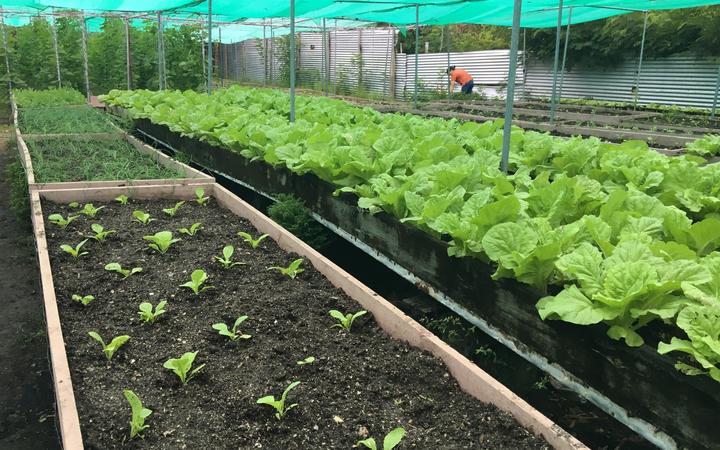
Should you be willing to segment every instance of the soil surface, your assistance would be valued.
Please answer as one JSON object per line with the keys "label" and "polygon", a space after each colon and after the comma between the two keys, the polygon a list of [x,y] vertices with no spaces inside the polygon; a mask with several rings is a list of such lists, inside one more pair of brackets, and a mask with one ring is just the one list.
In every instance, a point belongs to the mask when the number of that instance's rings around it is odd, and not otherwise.
{"label": "soil surface", "polygon": [[[110,204],[93,219],[82,216],[63,230],[46,222],[49,249],[72,376],[86,447],[90,449],[138,448],[169,449],[229,448],[306,449],[349,449],[359,440],[373,435],[377,440],[399,425],[408,432],[399,449],[542,449],[550,446],[520,426],[510,416],[463,393],[441,362],[385,335],[368,314],[356,320],[350,333],[331,327],[335,322],[327,313],[332,309],[353,313],[361,308],[307,263],[295,280],[265,269],[270,266],[287,266],[297,257],[283,252],[268,238],[254,251],[235,234],[240,230],[259,235],[248,222],[217,206],[203,207],[188,201],[173,218],[160,211],[173,205],[173,201],[133,202],[125,206]],[[152,411],[144,440],[129,441],[130,409],[121,392],[131,388]],[[163,230],[175,230],[202,221],[204,228],[194,237],[184,236],[163,255],[149,249],[142,237]],[[190,351],[199,351],[196,364],[207,364],[199,376],[184,386],[162,363]],[[260,396],[279,395],[293,380],[302,382],[288,396],[288,402],[299,404],[282,420],[276,420],[271,407],[255,404]],[[83,248],[90,253],[75,259],[58,248],[64,243],[75,245],[87,235],[93,222],[118,232],[104,242],[88,241]],[[119,334],[132,336],[108,363],[99,345],[86,334],[93,329],[108,341]],[[250,316],[239,328],[252,338],[233,341],[217,334],[211,325],[220,322],[231,323],[240,315]],[[205,269],[214,288],[196,295],[180,286],[196,268]],[[143,323],[138,316],[138,304],[147,300],[154,304],[165,298],[167,312],[154,324]],[[234,259],[247,264],[224,270],[213,258],[229,243],[236,247]],[[143,267],[143,271],[124,280],[117,274],[102,270],[108,262],[120,262],[124,268]],[[131,221],[131,212],[139,208],[157,219],[146,225]],[[44,202],[44,215],[71,212],[69,207]],[[97,299],[85,307],[69,299],[74,294],[93,295]],[[297,362],[314,355],[315,363],[300,366]]]}
{"label": "soil surface", "polygon": [[9,209],[9,193],[8,182],[5,178],[5,166],[14,159],[13,149],[7,149],[7,128],[0,131],[0,269],[0,316],[3,320],[3,325],[0,329],[0,354],[4,358],[0,368],[0,379],[2,383],[0,390],[0,448],[4,450],[51,450],[59,448],[55,426],[54,400],[48,362],[46,337],[38,270],[35,261],[35,250],[28,215],[27,222],[20,221]]}

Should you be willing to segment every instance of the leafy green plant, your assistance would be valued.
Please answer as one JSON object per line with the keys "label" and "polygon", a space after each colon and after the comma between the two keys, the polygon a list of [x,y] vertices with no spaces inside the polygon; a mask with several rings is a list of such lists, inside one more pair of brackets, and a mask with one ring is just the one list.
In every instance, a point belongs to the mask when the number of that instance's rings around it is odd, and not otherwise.
{"label": "leafy green plant", "polygon": [[311,356],[299,361],[297,361],[297,365],[306,365],[311,364],[315,362],[316,358],[312,356]]}
{"label": "leafy green plant", "polygon": [[212,325],[212,328],[218,331],[218,334],[225,336],[234,341],[238,339],[247,339],[251,338],[251,335],[243,334],[239,332],[238,328],[244,321],[248,319],[248,316],[239,316],[235,321],[231,329],[227,324],[223,323],[216,323]]}
{"label": "leafy green plant", "polygon": [[87,295],[83,296],[77,294],[73,294],[71,298],[72,300],[82,304],[84,306],[86,306],[96,299],[95,298],[95,297],[91,295]]}
{"label": "leafy green plant", "polygon": [[111,234],[117,233],[115,230],[105,230],[103,226],[99,224],[91,224],[91,229],[96,234],[87,236],[88,237],[94,239],[99,242],[103,241]]}
{"label": "leafy green plant", "polygon": [[274,195],[276,202],[268,207],[267,213],[270,218],[294,235],[298,237],[312,247],[318,249],[326,248],[331,240],[331,233],[324,227],[312,218],[310,214],[310,210],[306,207],[303,201],[293,195],[283,194]]}
{"label": "leafy green plant", "polygon": [[89,204],[85,204],[83,208],[80,212],[80,213],[92,218],[96,217],[99,211],[105,208],[105,206],[101,206],[97,208],[91,203],[87,203]]}
{"label": "leafy green plant", "polygon": [[81,205],[77,202],[70,202],[68,205],[68,207],[73,208],[79,208],[80,206]]}
{"label": "leafy green plant", "polygon": [[118,273],[122,275],[124,280],[125,279],[132,275],[136,273],[142,272],[143,269],[140,267],[136,267],[129,269],[124,269],[119,263],[113,262],[114,263],[109,263],[105,265],[104,269],[107,271],[113,271]]}
{"label": "leafy green plant", "polygon": [[157,220],[149,216],[151,215],[142,211],[137,210],[132,212],[132,214],[135,220],[143,224],[147,224],[152,221]]}
{"label": "leafy green plant", "polygon": [[179,286],[184,287],[190,289],[197,295],[206,290],[215,288],[214,286],[208,285],[204,285],[208,278],[208,275],[201,269],[197,269],[192,272],[191,276],[191,280]]}
{"label": "leafy green plant", "polygon": [[144,236],[143,239],[151,243],[147,245],[151,248],[162,254],[166,253],[172,244],[180,241],[182,239],[172,237],[172,232],[168,231],[160,231],[151,236]]}
{"label": "leafy green plant", "polygon": [[165,368],[173,371],[178,377],[183,385],[185,385],[199,374],[199,373],[205,366],[205,364],[201,364],[193,369],[192,367],[198,353],[197,351],[193,352],[186,352],[179,358],[174,359],[172,358],[166,361],[163,366]]}
{"label": "leafy green plant", "polygon": [[331,326],[341,328],[345,330],[350,331],[353,323],[358,317],[365,315],[368,311],[362,310],[357,312],[353,314],[352,313],[344,314],[337,310],[330,310],[328,314],[339,322]]}
{"label": "leafy green plant", "polygon": [[276,410],[275,416],[278,420],[282,420],[289,411],[298,405],[297,403],[286,405],[286,402],[289,392],[299,385],[301,381],[294,381],[286,388],[280,398],[276,400],[274,396],[270,395],[261,398],[256,401],[257,404],[264,404],[272,407]]}
{"label": "leafy green plant", "polygon": [[143,438],[141,433],[149,427],[149,425],[145,424],[145,420],[152,414],[152,410],[143,407],[142,403],[139,397],[131,390],[125,389],[123,393],[131,408],[130,435],[130,439],[133,439],[137,437]]}
{"label": "leafy green plant", "polygon": [[[401,427],[398,427],[389,432],[385,437],[383,441],[383,445],[382,450],[392,450],[401,442],[405,435],[405,429]],[[372,450],[378,450],[377,444],[374,438],[370,437],[370,438],[363,440],[357,442],[354,447],[364,446]]]}
{"label": "leafy green plant", "polygon": [[114,338],[107,344],[97,332],[91,331],[87,334],[102,345],[104,354],[108,361],[111,360],[116,351],[129,340],[131,336],[124,335],[118,336]]}
{"label": "leafy green plant", "polygon": [[265,239],[270,235],[264,234],[255,239],[248,233],[242,231],[237,233],[243,240],[251,246],[251,248],[256,249],[264,239]]}
{"label": "leafy green plant", "polygon": [[142,320],[147,323],[153,323],[162,315],[166,313],[165,307],[168,301],[161,300],[154,308],[152,304],[148,302],[144,302],[139,305],[139,309],[138,313]]}
{"label": "leafy green plant", "polygon": [[66,220],[62,215],[58,214],[52,214],[48,216],[48,220],[52,223],[58,226],[63,229],[67,227],[70,223],[79,218],[78,214],[74,216],[68,216]]}
{"label": "leafy green plant", "polygon": [[189,228],[181,228],[177,230],[182,234],[185,234],[189,236],[193,236],[198,233],[201,229],[203,229],[202,223],[198,222],[197,223],[193,223]]}
{"label": "leafy green plant", "polygon": [[185,204],[185,201],[179,201],[171,208],[166,208],[162,209],[163,212],[172,217],[174,217],[182,206]]}
{"label": "leafy green plant", "polygon": [[234,251],[234,247],[230,245],[223,247],[222,253],[222,257],[218,256],[213,256],[221,265],[224,269],[228,269],[238,265],[243,265],[246,263],[240,262],[233,262],[232,258]]}
{"label": "leafy green plant", "polygon": [[127,205],[129,200],[129,197],[123,194],[113,199],[116,201],[120,203],[120,205]]}
{"label": "leafy green plant", "polygon": [[686,147],[686,151],[691,154],[703,156],[712,156],[720,154],[720,134],[707,134],[703,138],[690,142]]}
{"label": "leafy green plant", "polygon": [[197,188],[195,191],[196,201],[199,205],[203,206],[207,205],[210,199],[210,197],[205,196],[205,192],[203,188]]}
{"label": "leafy green plant", "polygon": [[60,247],[61,249],[75,258],[88,254],[88,252],[81,250],[83,246],[88,240],[87,238],[79,243],[74,247],[67,244],[62,244]]}
{"label": "leafy green plant", "polygon": [[276,266],[269,267],[265,270],[275,270],[293,279],[300,273],[304,271],[304,269],[299,268],[303,261],[305,260],[301,259],[296,259],[288,267],[284,267]]}

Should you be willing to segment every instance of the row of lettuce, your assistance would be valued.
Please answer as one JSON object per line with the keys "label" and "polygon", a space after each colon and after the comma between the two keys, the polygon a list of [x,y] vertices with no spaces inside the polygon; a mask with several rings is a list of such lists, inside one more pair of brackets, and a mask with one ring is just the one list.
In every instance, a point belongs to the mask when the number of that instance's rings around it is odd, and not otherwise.
{"label": "row of lettuce", "polygon": [[565,139],[513,127],[509,176],[499,170],[503,121],[475,123],[378,112],[332,99],[300,96],[297,100],[297,122],[288,123],[289,103],[285,92],[234,87],[208,95],[191,92],[112,91],[103,101],[126,109],[134,118],[146,118],[182,134],[239,152],[245,157],[285,167],[298,174],[311,173],[337,186],[339,192],[356,193],[359,206],[372,212],[385,211],[436,236],[449,236],[450,255],[476,257],[497,264],[494,278],[510,277],[549,293],[536,304],[540,316],[582,325],[606,323],[609,336],[634,347],[644,344],[641,328],[656,320],[677,325],[677,336],[657,346],[660,353],[681,352],[676,367],[688,375],[706,374],[720,382],[720,252],[720,166],[694,156],[668,157],[651,150],[641,141],[629,141],[617,146],[594,139]]}

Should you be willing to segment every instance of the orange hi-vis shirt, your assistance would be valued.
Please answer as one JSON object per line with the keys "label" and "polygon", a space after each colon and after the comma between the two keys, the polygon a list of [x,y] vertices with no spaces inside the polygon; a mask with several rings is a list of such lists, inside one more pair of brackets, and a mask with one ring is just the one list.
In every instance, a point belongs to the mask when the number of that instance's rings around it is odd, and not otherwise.
{"label": "orange hi-vis shirt", "polygon": [[461,69],[456,69],[451,72],[451,79],[461,85],[465,84],[472,80],[472,76],[465,70]]}

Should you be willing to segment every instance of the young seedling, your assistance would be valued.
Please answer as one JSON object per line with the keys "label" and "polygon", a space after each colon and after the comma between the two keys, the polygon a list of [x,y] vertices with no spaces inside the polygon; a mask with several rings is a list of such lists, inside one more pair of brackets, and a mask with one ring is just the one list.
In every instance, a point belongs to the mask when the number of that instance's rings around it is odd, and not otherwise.
{"label": "young seedling", "polygon": [[205,196],[205,190],[201,188],[197,188],[195,191],[196,201],[199,205],[204,206],[209,203],[210,197]]}
{"label": "young seedling", "polygon": [[223,257],[215,256],[214,257],[221,265],[225,269],[229,269],[237,265],[243,265],[246,263],[240,262],[233,262],[232,258],[234,251],[234,247],[230,245],[223,247],[222,253]]}
{"label": "young seedling", "polygon": [[172,217],[176,215],[179,210],[181,206],[185,204],[185,201],[178,201],[172,208],[168,208],[162,209],[163,212]]}
{"label": "young seedling", "polygon": [[285,275],[293,279],[300,273],[304,271],[304,269],[299,268],[303,261],[305,260],[301,259],[295,259],[287,268],[276,266],[268,267],[267,270],[276,270]]}
{"label": "young seedling", "polygon": [[143,224],[147,224],[152,221],[156,220],[157,219],[151,218],[150,214],[146,213],[142,211],[137,210],[132,212],[132,214],[135,220]]}
{"label": "young seedling", "polygon": [[77,202],[72,202],[68,204],[69,207],[75,209],[80,207],[80,204]]}
{"label": "young seedling", "polygon": [[102,206],[97,208],[96,209],[92,203],[87,203],[89,204],[85,204],[83,208],[80,212],[80,213],[92,218],[94,218],[100,210],[105,208],[105,206]]}
{"label": "young seedling", "polygon": [[194,223],[188,228],[181,228],[177,230],[182,234],[185,234],[189,236],[194,236],[199,231],[203,228],[202,223],[198,222],[199,223]]}
{"label": "young seedling", "polygon": [[192,272],[190,281],[179,286],[181,287],[185,287],[190,289],[197,295],[206,290],[214,288],[213,286],[207,285],[203,286],[209,276],[201,269],[197,269]]}
{"label": "young seedling", "polygon": [[297,361],[297,365],[306,365],[311,364],[315,362],[315,357],[311,356],[299,361]]}
{"label": "young seedling", "polygon": [[123,279],[125,279],[132,275],[136,273],[142,272],[142,267],[135,267],[131,269],[125,269],[118,263],[113,263],[109,263],[105,265],[104,270],[117,272],[123,276]]}
{"label": "young seedling", "polygon": [[251,335],[239,333],[238,327],[249,317],[247,316],[241,316],[236,319],[231,329],[229,329],[227,324],[223,323],[217,323],[212,325],[213,329],[217,330],[220,335],[228,337],[230,340],[234,341],[238,339],[247,339],[251,338]]}
{"label": "young seedling", "polygon": [[95,300],[95,297],[91,295],[87,295],[83,296],[75,294],[73,294],[71,298],[72,298],[72,300],[80,303],[84,306],[86,306],[94,300]]}
{"label": "young seedling", "polygon": [[196,357],[198,352],[188,352],[183,354],[180,358],[167,360],[162,367],[173,371],[179,378],[183,385],[185,385],[199,373],[206,365],[202,364],[193,369],[192,366]]}
{"label": "young seedling", "polygon": [[63,216],[59,214],[52,214],[48,216],[48,220],[52,223],[58,226],[63,229],[67,227],[70,223],[79,218],[78,215],[73,216],[69,216],[66,220]]}
{"label": "young seedling", "polygon": [[106,344],[100,335],[97,332],[91,331],[87,333],[95,340],[100,343],[103,348],[103,351],[108,361],[111,360],[115,352],[130,339],[130,336],[125,335],[114,337],[110,343]]}
{"label": "young seedling", "polygon": [[125,195],[121,195],[113,199],[120,203],[120,205],[124,205],[123,206],[128,204],[129,197]]}
{"label": "young seedling", "polygon": [[138,313],[144,322],[149,323],[154,323],[160,316],[166,312],[164,308],[167,302],[163,300],[158,303],[153,310],[153,305],[148,302],[144,302],[139,305],[139,309]]}
{"label": "young seedling", "polygon": [[288,413],[286,412],[299,405],[296,403],[286,406],[286,400],[289,392],[300,384],[299,380],[290,384],[285,390],[282,395],[280,399],[276,400],[274,396],[266,396],[261,398],[256,401],[257,404],[264,404],[273,407],[276,411],[275,416],[279,421]]}
{"label": "young seedling", "polygon": [[265,239],[269,236],[266,234],[260,235],[257,239],[253,239],[251,235],[248,233],[241,231],[237,233],[243,240],[251,246],[251,248],[256,249],[264,239]]}
{"label": "young seedling", "polygon": [[152,410],[143,407],[141,400],[133,391],[125,389],[123,393],[131,408],[130,439],[137,437],[143,438],[141,433],[146,429],[150,426],[145,424],[145,420],[152,414]]}
{"label": "young seedling", "polygon": [[82,241],[74,247],[67,244],[62,244],[60,247],[61,249],[75,258],[88,254],[88,251],[82,251],[82,246],[89,240],[87,239]]}
{"label": "young seedling", "polygon": [[[385,437],[383,441],[383,445],[382,450],[392,450],[401,442],[405,435],[405,429],[401,427],[398,427],[389,432]],[[359,447],[362,445],[372,450],[378,450],[377,443],[373,437],[367,439],[359,441],[353,447]]]}
{"label": "young seedling", "polygon": [[353,314],[349,313],[345,315],[339,311],[335,310],[330,310],[329,313],[333,318],[337,319],[339,323],[334,324],[331,328],[336,327],[341,328],[345,330],[350,331],[352,325],[355,319],[367,313],[368,311],[362,310]]}
{"label": "young seedling", "polygon": [[148,246],[153,249],[162,254],[166,253],[172,244],[180,241],[182,239],[173,239],[172,232],[168,231],[160,231],[151,236],[144,236],[143,239],[152,242]]}
{"label": "young seedling", "polygon": [[91,229],[96,234],[87,236],[88,237],[94,239],[99,242],[103,241],[111,234],[116,233],[116,230],[105,230],[103,226],[99,224],[91,224]]}

